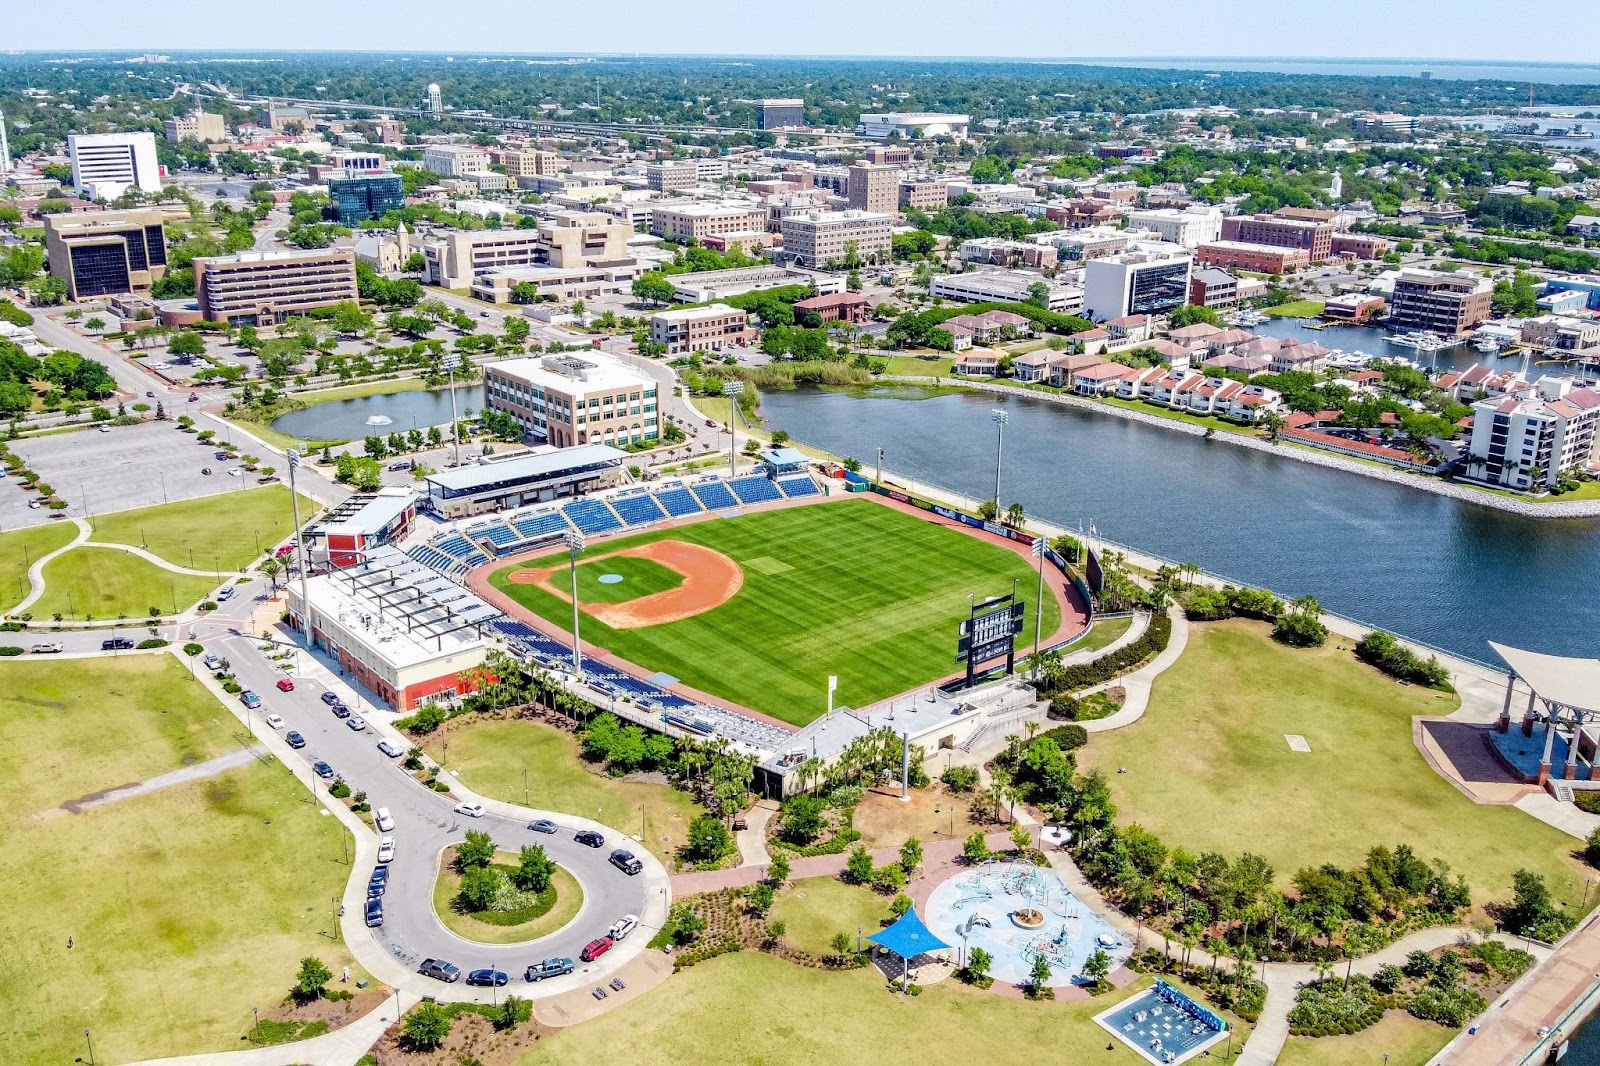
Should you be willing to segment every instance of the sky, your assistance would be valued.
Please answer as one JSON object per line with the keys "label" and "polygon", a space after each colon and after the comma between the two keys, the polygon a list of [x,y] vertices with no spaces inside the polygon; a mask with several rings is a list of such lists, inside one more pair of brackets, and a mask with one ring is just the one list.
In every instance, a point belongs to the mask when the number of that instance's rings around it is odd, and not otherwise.
{"label": "sky", "polygon": [[1551,9],[1535,15],[1525,0],[1033,0],[586,0],[504,0],[497,4],[456,5],[424,0],[210,0],[201,5],[172,4],[171,0],[71,0],[71,17],[46,17],[46,0],[0,0],[0,47],[21,50],[335,49],[392,51],[639,52],[658,54],[994,56],[1022,58],[1173,56],[1353,56],[1553,62],[1600,62],[1600,20]]}

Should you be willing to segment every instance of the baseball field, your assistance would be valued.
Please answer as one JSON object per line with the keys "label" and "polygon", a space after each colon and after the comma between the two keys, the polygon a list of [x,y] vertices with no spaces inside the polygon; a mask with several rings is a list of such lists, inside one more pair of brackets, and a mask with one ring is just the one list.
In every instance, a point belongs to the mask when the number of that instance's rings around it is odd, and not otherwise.
{"label": "baseball field", "polygon": [[[579,558],[578,591],[584,641],[650,671],[664,671],[699,690],[792,723],[803,724],[825,712],[827,676],[839,676],[836,706],[863,706],[954,673],[958,623],[969,614],[969,594],[980,600],[1016,589],[1027,602],[1025,637],[1019,644],[1032,648],[1036,578],[1028,559],[986,539],[919,518],[873,501],[856,499],[766,511],[594,542]],[[571,625],[571,579],[564,550],[501,566],[488,581],[532,613],[565,630]],[[1060,608],[1047,587],[1042,631],[1047,639],[1060,626]]]}

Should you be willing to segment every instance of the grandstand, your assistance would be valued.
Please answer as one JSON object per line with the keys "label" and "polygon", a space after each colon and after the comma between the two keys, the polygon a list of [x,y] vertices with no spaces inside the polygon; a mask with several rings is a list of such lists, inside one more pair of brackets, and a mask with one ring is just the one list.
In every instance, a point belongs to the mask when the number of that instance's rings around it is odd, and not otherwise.
{"label": "grandstand", "polygon": [[676,486],[668,490],[658,491],[654,494],[657,501],[671,517],[683,517],[702,513],[704,509],[697,497],[684,486]]}
{"label": "grandstand", "polygon": [[690,487],[707,511],[725,510],[737,508],[739,502],[723,480],[716,478],[711,478]]}
{"label": "grandstand", "polygon": [[583,533],[593,535],[608,533],[622,528],[623,522],[607,504],[600,500],[586,497],[577,499],[563,507],[562,511],[573,525]]}
{"label": "grandstand", "polygon": [[663,520],[667,515],[655,497],[645,493],[614,496],[609,501],[614,511],[629,526],[647,525]]}
{"label": "grandstand", "polygon": [[748,505],[769,502],[780,501],[785,498],[777,485],[772,479],[762,475],[751,475],[730,480],[726,485],[738,498],[741,503]]}
{"label": "grandstand", "polygon": [[554,511],[546,511],[515,516],[509,521],[513,528],[526,540],[530,542],[541,540],[555,535],[562,534],[571,527],[561,513]]}
{"label": "grandstand", "polygon": [[792,499],[819,495],[820,493],[814,481],[808,476],[790,476],[777,479],[775,483],[785,496]]}

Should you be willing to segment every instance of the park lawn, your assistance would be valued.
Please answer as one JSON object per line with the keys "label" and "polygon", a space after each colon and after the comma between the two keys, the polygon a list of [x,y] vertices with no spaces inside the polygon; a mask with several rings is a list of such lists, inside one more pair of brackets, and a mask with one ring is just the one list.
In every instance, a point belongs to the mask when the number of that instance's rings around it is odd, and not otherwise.
{"label": "park lawn", "polygon": [[[724,426],[728,424],[731,411],[731,400],[726,397],[714,396],[710,397],[695,397],[689,402],[706,417],[713,420]],[[749,429],[761,430],[762,422],[758,414],[746,412],[744,418],[740,419],[735,428],[739,433]]]}
{"label": "park lawn", "polygon": [[[959,794],[936,782],[932,787],[912,790],[910,800],[901,802],[897,786],[869,788],[853,813],[850,824],[861,834],[861,843],[870,849],[898,847],[911,837],[916,837],[925,845],[940,839],[964,840],[975,831],[991,832],[998,827],[972,819],[972,809],[977,793]],[[925,759],[924,768],[931,778],[938,779],[950,761],[935,750]]]}
{"label": "park lawn", "polygon": [[[235,570],[245,568],[263,552],[270,551],[295,528],[290,492],[286,485],[277,484],[228,494],[225,502],[205,497],[94,517],[91,521],[93,541],[140,546],[175,565],[199,569]],[[299,503],[302,522],[315,515],[319,509],[315,501],[301,493]]]}
{"label": "park lawn", "polygon": [[1133,623],[1133,617],[1114,618],[1094,622],[1089,631],[1083,638],[1069,646],[1067,654],[1095,651],[1105,648],[1123,636]]}
{"label": "park lawn", "polygon": [[1456,1030],[1416,1018],[1402,1011],[1391,1010],[1375,1025],[1353,1035],[1314,1038],[1290,1036],[1276,1061],[1277,1066],[1346,1066],[1357,1063],[1386,1063],[1390,1066],[1423,1066],[1456,1034]]}
{"label": "park lawn", "polygon": [[933,358],[926,358],[915,356],[891,356],[888,360],[887,374],[900,376],[943,377],[951,376],[953,359],[949,356],[941,356]]}
{"label": "park lawn", "polygon": [[1263,309],[1264,313],[1270,316],[1281,317],[1314,318],[1320,316],[1325,308],[1325,302],[1307,299],[1287,302],[1279,305]]}
{"label": "park lawn", "polygon": [[[668,538],[721,550],[736,562],[773,558],[791,567],[775,575],[745,566],[742,588],[723,605],[676,623],[618,630],[591,619],[583,625],[583,638],[643,668],[666,671],[692,686],[799,725],[825,712],[827,676],[840,678],[835,704],[862,707],[954,673],[958,623],[970,613],[969,593],[981,598],[1011,592],[1014,577],[1027,589],[1033,574],[1024,558],[999,545],[863,498],[754,513],[609,541],[591,550],[600,553]],[[509,583],[508,574],[528,564],[520,563],[492,574],[491,583],[528,609],[559,625],[570,625],[570,604],[536,586]],[[1044,632],[1053,632],[1059,624],[1059,608],[1053,598],[1045,600]],[[1031,611],[1023,629],[1031,635]]]}
{"label": "park lawn", "polygon": [[[1108,1066],[1133,1066],[1147,1062],[1092,1021],[1093,1017],[1149,981],[1087,1001],[1035,1004],[946,981],[927,987],[918,997],[890,994],[881,973],[873,968],[836,972],[798,967],[769,955],[740,952],[705,961],[673,976],[669,988],[634,1000],[583,1024],[564,1028],[544,1039],[517,1066],[586,1066],[599,1062],[646,1062],[663,1066],[746,1066],[755,1062],[807,1066],[859,1061],[866,1055],[900,1052],[923,1066],[968,1066],[973,1063],[1096,1063]],[[1226,1061],[1218,1053],[1207,1061]]]}
{"label": "park lawn", "polygon": [[67,799],[149,778],[237,746],[237,720],[167,655],[53,663],[1,663],[0,745],[29,757],[0,762],[0,879],[8,894],[0,915],[0,949],[9,961],[0,978],[0,1043],[14,1062],[67,1062],[84,1053],[82,1030],[90,1026],[100,1062],[236,1049],[252,1021],[251,1006],[274,1006],[291,987],[300,958],[315,954],[336,972],[353,961],[337,941],[327,939],[331,907],[349,875],[339,823],[323,816],[281,764],[254,762],[210,778],[74,814],[49,810]]}
{"label": "park lawn", "polygon": [[890,898],[879,894],[870,888],[845,884],[836,877],[813,877],[794,882],[782,891],[770,914],[769,921],[782,920],[787,925],[784,941],[819,956],[835,953],[830,943],[838,932],[847,932],[854,946],[858,927],[866,937],[875,934],[892,919],[889,908]]}
{"label": "park lawn", "polygon": [[[1442,858],[1467,879],[1476,906],[1509,897],[1512,873],[1523,866],[1545,876],[1555,897],[1577,912],[1585,878],[1571,854],[1579,842],[1511,807],[1475,805],[1429,767],[1412,742],[1412,717],[1451,714],[1459,704],[1457,696],[1397,683],[1333,647],[1294,649],[1275,643],[1263,622],[1190,623],[1188,645],[1179,660],[1155,680],[1147,714],[1129,727],[1096,735],[1079,754],[1080,765],[1105,772],[1124,824],[1138,822],[1173,847],[1219,851],[1231,857],[1248,850],[1267,858],[1283,886],[1302,868],[1327,863],[1354,866],[1376,845],[1410,844],[1424,859]],[[1313,751],[1292,753],[1286,734],[1303,734]]]}
{"label": "park lawn", "polygon": [[[622,603],[680,586],[685,581],[682,574],[653,560],[623,556],[581,563],[577,569],[578,596],[580,603]],[[558,571],[552,578],[553,583],[564,590],[570,589],[570,577]],[[616,574],[624,579],[614,584],[600,583],[599,577]]]}
{"label": "park lawn", "polygon": [[51,618],[56,612],[69,619],[131,617],[148,617],[153,607],[162,615],[176,614],[205,597],[222,579],[169,572],[122,549],[77,547],[53,559],[44,568],[45,592],[30,610],[37,617]]}
{"label": "park lawn", "polygon": [[30,593],[27,571],[32,562],[38,561],[41,557],[70,543],[79,533],[75,523],[63,521],[40,526],[30,527],[0,534],[0,609],[8,608],[21,602]]}
{"label": "park lawn", "polygon": [[472,791],[511,802],[523,803],[524,768],[526,772],[527,804],[535,808],[591,817],[629,835],[641,834],[641,810],[643,806],[645,843],[658,854],[673,854],[686,843],[689,824],[704,811],[690,796],[666,784],[610,778],[585,768],[574,737],[551,726],[527,720],[505,719],[478,721],[457,719],[448,732],[448,760],[444,759],[444,733],[423,737],[420,742],[433,758],[447,764]]}
{"label": "park lawn", "polygon": [[[583,904],[583,894],[580,885],[566,869],[558,866],[551,880],[554,896],[549,909],[535,917],[515,925],[496,925],[457,911],[454,902],[460,890],[461,877],[453,865],[441,861],[433,893],[433,905],[440,920],[451,932],[467,940],[488,944],[510,944],[526,942],[552,934],[567,924],[577,915]],[[514,869],[519,859],[516,854],[502,851],[496,854],[495,864]]]}

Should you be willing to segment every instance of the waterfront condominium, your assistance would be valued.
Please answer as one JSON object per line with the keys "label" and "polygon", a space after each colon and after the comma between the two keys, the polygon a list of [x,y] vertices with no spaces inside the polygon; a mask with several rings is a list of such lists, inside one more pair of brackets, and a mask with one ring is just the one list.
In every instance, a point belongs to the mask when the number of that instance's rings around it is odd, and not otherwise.
{"label": "waterfront condominium", "polygon": [[1493,396],[1474,403],[1472,433],[1466,458],[1466,474],[1469,479],[1525,491],[1542,491],[1556,486],[1566,471],[1588,465],[1593,460],[1596,425],[1600,423],[1600,392],[1587,388],[1575,388],[1573,379],[1564,375],[1548,375],[1536,381],[1534,394]]}
{"label": "waterfront condominium", "polygon": [[354,249],[324,249],[311,251],[241,252],[226,256],[196,258],[193,263],[197,301],[204,320],[240,325],[275,325],[290,316],[358,299]]}
{"label": "waterfront condominium", "polygon": [[512,415],[527,434],[560,448],[594,443],[622,446],[656,440],[659,436],[658,383],[604,354],[586,352],[506,360],[484,366],[487,407]]}
{"label": "waterfront condominium", "polygon": [[1397,329],[1430,331],[1447,336],[1454,336],[1471,330],[1490,316],[1493,288],[1492,280],[1465,274],[1417,269],[1406,269],[1396,279],[1390,305],[1389,325]]}

